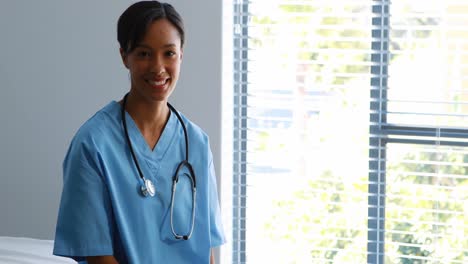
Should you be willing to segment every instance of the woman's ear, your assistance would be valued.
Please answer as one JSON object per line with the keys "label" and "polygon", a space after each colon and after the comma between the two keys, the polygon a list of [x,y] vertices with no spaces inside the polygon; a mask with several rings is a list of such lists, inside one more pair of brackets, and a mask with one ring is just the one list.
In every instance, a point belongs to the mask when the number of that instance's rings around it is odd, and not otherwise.
{"label": "woman's ear", "polygon": [[123,50],[121,47],[119,50],[122,60],[122,61],[124,65],[127,69],[129,68],[127,63],[128,63],[127,59],[127,55]]}
{"label": "woman's ear", "polygon": [[180,59],[182,62],[183,54],[183,49],[181,49],[180,55]]}

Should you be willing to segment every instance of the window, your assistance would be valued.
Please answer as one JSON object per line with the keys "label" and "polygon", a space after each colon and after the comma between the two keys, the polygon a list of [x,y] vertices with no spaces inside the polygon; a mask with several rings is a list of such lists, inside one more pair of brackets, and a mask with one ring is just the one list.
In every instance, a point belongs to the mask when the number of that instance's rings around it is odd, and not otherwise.
{"label": "window", "polygon": [[411,0],[380,1],[362,0],[346,1],[235,0],[233,5],[234,17],[233,114],[232,263],[464,263],[468,257],[468,70],[468,5],[465,1]]}

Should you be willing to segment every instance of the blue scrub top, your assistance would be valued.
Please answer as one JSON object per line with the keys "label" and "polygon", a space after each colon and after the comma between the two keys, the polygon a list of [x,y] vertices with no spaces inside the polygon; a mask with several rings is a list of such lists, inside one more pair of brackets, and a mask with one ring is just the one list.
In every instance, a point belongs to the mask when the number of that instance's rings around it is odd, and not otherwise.
{"label": "blue scrub top", "polygon": [[[85,256],[114,255],[120,263],[152,264],[159,263],[209,263],[210,249],[224,243],[225,239],[221,222],[213,160],[207,135],[197,126],[182,116],[187,129],[189,141],[189,161],[192,165],[196,176],[197,189],[195,222],[192,237],[188,240],[176,240],[171,232],[170,219],[170,205],[172,186],[172,180],[178,164],[185,159],[185,143],[182,126],[173,112],[170,117],[156,146],[153,150],[148,146],[141,133],[130,115],[126,113],[127,126],[132,145],[144,176],[155,184],[156,192],[155,197],[145,197],[141,195],[140,188],[143,183],[131,155],[130,149],[125,138],[121,116],[121,105],[117,102],[113,101],[95,114],[79,129],[72,141],[63,164],[63,188],[56,230],[53,254],[72,258],[81,263],[86,263]],[[192,194],[190,180],[186,177],[181,177],[177,186],[174,207],[173,223],[175,231],[180,234],[187,234],[191,223]]]}

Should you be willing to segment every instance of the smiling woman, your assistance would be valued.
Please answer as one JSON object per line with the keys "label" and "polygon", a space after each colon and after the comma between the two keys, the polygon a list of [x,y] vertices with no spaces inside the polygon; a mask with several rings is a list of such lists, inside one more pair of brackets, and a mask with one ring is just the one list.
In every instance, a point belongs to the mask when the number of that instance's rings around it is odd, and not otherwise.
{"label": "smiling woman", "polygon": [[[176,11],[169,5],[165,8],[163,4],[160,6],[164,8],[153,8],[149,3],[146,11],[142,5],[141,9],[129,10],[127,14],[122,16],[119,21],[118,38],[121,47],[120,52],[124,65],[130,71],[131,81],[130,102],[134,99],[139,98],[149,102],[153,100],[160,101],[166,101],[174,89],[178,80],[182,58],[185,35],[182,19]],[[143,12],[147,12],[147,14],[139,14],[138,11]]]}
{"label": "smiling woman", "polygon": [[[106,103],[115,99],[120,100],[130,87],[128,71],[123,65],[119,51],[119,44],[116,40],[116,26],[119,16],[128,6],[136,1],[129,0],[115,1],[96,1],[92,0],[72,1],[43,0],[39,1],[0,1],[0,30],[2,37],[0,52],[0,76],[2,93],[0,97],[0,120],[2,124],[0,142],[0,236],[25,237],[53,241],[62,186],[62,163],[69,144],[78,127]],[[219,169],[220,161],[219,101],[221,97],[220,34],[221,0],[205,0],[194,5],[182,0],[168,0],[183,17],[186,27],[186,39],[180,76],[175,91],[171,94],[169,102],[208,133],[213,153],[213,162]],[[136,176],[134,180],[138,182],[137,172],[129,177]],[[156,193],[160,187],[155,180]]]}
{"label": "smiling woman", "polygon": [[73,139],[65,158],[63,169],[64,184],[55,237],[54,254],[92,263],[206,263],[213,262],[211,249],[225,243],[223,228],[221,224],[214,165],[208,137],[202,129],[172,107],[168,101],[177,84],[182,60],[184,37],[184,29],[181,17],[170,4],[153,1],[142,1],[131,5],[121,16],[118,22],[118,38],[121,58],[130,75],[130,90],[120,102],[112,101],[83,124]]}
{"label": "smiling woman", "polygon": [[120,50],[124,64],[129,70],[131,77],[131,89],[130,98],[133,99],[139,98],[147,102],[155,101],[166,101],[175,88],[179,75],[183,52],[182,47],[181,39],[176,27],[172,23],[165,19],[161,19],[154,22],[149,26],[144,38],[135,47],[131,52],[126,52],[121,48]]}

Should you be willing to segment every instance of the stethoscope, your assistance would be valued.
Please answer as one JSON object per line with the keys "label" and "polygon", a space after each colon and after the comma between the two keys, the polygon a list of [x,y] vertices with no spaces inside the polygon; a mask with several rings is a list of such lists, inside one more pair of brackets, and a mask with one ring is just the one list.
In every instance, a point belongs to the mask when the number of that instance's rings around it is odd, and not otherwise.
{"label": "stethoscope", "polygon": [[[185,139],[185,160],[181,161],[177,167],[173,180],[170,208],[170,220],[171,230],[176,239],[181,239],[188,240],[192,235],[194,227],[196,201],[196,183],[195,174],[191,165],[188,160],[189,158],[189,148],[188,137],[186,127],[181,117],[176,109],[171,104],[167,103],[167,105],[172,112],[176,114],[178,120],[182,126]],[[190,180],[192,184],[192,209],[191,224],[189,232],[185,235],[181,235],[175,232],[173,224],[173,213],[176,188],[179,178],[179,171],[185,167],[188,169],[188,173],[184,173]],[[122,110],[121,112],[123,125],[127,142],[130,148],[133,160],[136,166],[141,179],[143,180],[140,190],[142,195],[146,197],[153,197],[156,192],[155,187],[151,180],[145,178],[142,172],[132,146],[126,123],[125,109],[128,93],[123,98]]]}

